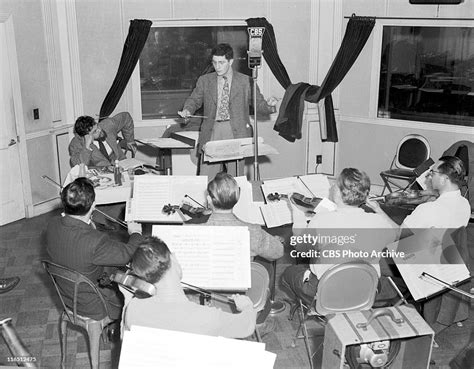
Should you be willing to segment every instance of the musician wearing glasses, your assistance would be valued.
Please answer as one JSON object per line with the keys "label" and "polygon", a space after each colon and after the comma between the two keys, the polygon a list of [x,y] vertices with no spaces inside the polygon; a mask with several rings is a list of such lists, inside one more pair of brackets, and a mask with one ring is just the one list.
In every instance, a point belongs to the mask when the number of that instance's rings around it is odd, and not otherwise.
{"label": "musician wearing glasses", "polygon": [[216,308],[202,305],[189,301],[184,292],[181,284],[182,272],[180,264],[175,256],[163,241],[155,237],[147,237],[139,246],[133,255],[131,264],[133,272],[138,277],[155,286],[155,294],[149,298],[143,299],[133,298],[125,308],[124,321],[125,329],[129,329],[133,325],[137,325],[192,333],[231,338],[243,338],[251,335],[255,329],[256,317],[256,311],[251,300],[246,295],[231,295],[238,313],[228,313]]}
{"label": "musician wearing glasses", "polygon": [[[460,189],[465,179],[465,171],[463,163],[459,158],[452,156],[442,156],[430,171],[428,178],[431,185],[432,189],[439,192],[439,196],[436,200],[418,205],[412,213],[405,218],[402,227],[411,229],[424,228],[436,228],[455,229],[467,225],[469,221],[471,210],[468,200],[461,195]],[[390,219],[375,201],[368,204],[378,213]]]}
{"label": "musician wearing glasses", "polygon": [[[94,225],[91,221],[91,215],[95,207],[95,194],[92,182],[84,177],[80,177],[66,186],[61,193],[61,199],[65,213],[52,219],[47,228],[46,233],[47,251],[52,261],[67,267],[83,274],[96,284],[108,266],[118,266],[127,264],[141,239],[141,224],[131,222],[128,224],[129,242],[124,243],[111,238],[106,233],[96,230]],[[79,289],[78,298],[79,303],[78,314],[97,320],[104,318],[101,303],[96,296],[85,289]],[[120,319],[123,303],[118,289],[107,288],[99,288],[108,305],[109,315],[112,320]],[[66,303],[70,308],[75,288],[70,284],[61,285],[65,295],[69,297]]]}

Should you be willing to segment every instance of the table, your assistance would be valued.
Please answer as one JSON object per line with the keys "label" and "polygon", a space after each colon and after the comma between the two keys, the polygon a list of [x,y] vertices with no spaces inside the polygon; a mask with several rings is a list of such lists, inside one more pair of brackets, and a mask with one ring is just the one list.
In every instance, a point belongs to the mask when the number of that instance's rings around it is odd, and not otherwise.
{"label": "table", "polygon": [[[122,185],[120,186],[115,185],[114,180],[114,174],[102,171],[103,170],[87,170],[87,178],[94,180],[94,179],[99,181],[99,186],[95,187],[96,198],[95,199],[96,205],[101,205],[126,202],[131,196],[132,186],[133,178],[132,180],[127,172],[122,172]],[[70,170],[64,182],[63,187],[67,186],[67,185],[78,177],[79,170],[78,165]]]}

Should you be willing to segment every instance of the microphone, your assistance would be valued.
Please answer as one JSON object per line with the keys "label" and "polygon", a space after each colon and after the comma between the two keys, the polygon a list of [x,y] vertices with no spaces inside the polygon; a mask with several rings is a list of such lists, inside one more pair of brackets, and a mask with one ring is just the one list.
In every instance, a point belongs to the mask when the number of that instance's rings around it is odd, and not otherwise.
{"label": "microphone", "polygon": [[266,27],[248,27],[249,40],[248,61],[248,67],[251,69],[261,66],[262,52],[262,45],[263,35]]}

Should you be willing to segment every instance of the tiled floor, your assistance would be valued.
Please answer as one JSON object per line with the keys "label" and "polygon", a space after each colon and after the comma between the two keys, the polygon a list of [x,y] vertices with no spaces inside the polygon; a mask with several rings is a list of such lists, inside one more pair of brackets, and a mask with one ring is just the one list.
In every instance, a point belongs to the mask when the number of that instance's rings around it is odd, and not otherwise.
{"label": "tiled floor", "polygon": [[[58,337],[58,324],[59,304],[52,286],[39,261],[46,257],[42,233],[49,219],[60,212],[56,211],[35,218],[22,220],[0,228],[0,277],[21,276],[21,282],[13,291],[0,295],[0,320],[12,317],[18,334],[36,360],[39,368],[60,368],[60,349]],[[288,308],[284,312],[269,318],[272,322],[272,330],[262,338],[268,350],[277,354],[277,358],[275,368],[305,368],[309,367],[303,341],[299,340],[296,347],[291,347],[298,320],[288,321]],[[473,368],[474,346],[470,352],[470,362],[454,366],[453,358],[474,338],[472,313],[471,318],[460,327],[453,325],[435,338],[440,347],[433,350],[432,358],[436,363],[429,368],[467,368]],[[68,337],[67,368],[90,368],[87,345],[82,333],[69,329]],[[101,368],[116,368],[119,356],[119,345],[101,342]],[[7,360],[11,355],[4,342],[0,341],[0,365],[15,366]],[[322,339],[323,330],[320,326],[312,325],[312,332],[321,337],[314,339],[314,344],[318,346]],[[276,268],[279,276],[288,264],[283,260]],[[277,288],[277,298],[284,298],[283,293]],[[321,354],[315,357],[316,365],[321,359]],[[121,237],[117,232],[114,236]],[[197,361],[196,367],[201,367]]]}

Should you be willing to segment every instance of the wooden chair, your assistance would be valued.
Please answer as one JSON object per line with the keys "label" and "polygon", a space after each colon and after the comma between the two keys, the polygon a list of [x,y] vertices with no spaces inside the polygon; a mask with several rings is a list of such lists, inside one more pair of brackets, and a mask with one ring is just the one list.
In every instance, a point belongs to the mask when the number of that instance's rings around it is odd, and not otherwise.
{"label": "wooden chair", "polygon": [[[107,305],[105,300],[95,284],[85,276],[78,272],[61,265],[43,259],[42,263],[44,268],[51,278],[63,306],[63,311],[60,317],[61,364],[61,368],[66,368],[67,338],[67,325],[68,321],[72,324],[83,328],[86,330],[89,340],[89,350],[91,362],[91,367],[94,369],[99,368],[100,338],[105,327],[112,322],[109,316]],[[96,295],[102,303],[105,316],[102,320],[95,320],[91,318],[79,315],[77,312],[77,298],[79,289],[81,285],[89,286],[89,290]],[[73,303],[72,309],[66,305],[63,292],[59,284],[63,284],[70,283],[74,285]]]}

